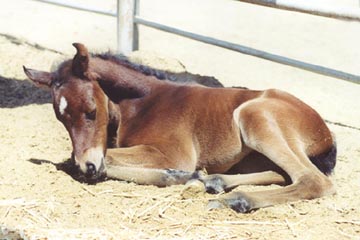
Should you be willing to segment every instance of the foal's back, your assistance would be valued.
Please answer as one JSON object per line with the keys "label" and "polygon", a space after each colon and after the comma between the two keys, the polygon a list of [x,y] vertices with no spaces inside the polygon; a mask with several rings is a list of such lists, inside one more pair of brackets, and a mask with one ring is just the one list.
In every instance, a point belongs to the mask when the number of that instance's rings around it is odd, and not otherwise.
{"label": "foal's back", "polygon": [[152,90],[151,94],[140,99],[126,100],[120,103],[120,110],[122,114],[121,123],[121,145],[136,145],[138,140],[144,142],[148,138],[154,139],[155,138],[165,138],[170,135],[174,135],[174,132],[186,132],[186,134],[202,132],[206,129],[205,134],[209,134],[209,131],[218,132],[231,127],[233,111],[240,105],[249,100],[260,96],[262,92],[227,88],[214,89],[197,85],[183,85],[166,82],[160,82]]}

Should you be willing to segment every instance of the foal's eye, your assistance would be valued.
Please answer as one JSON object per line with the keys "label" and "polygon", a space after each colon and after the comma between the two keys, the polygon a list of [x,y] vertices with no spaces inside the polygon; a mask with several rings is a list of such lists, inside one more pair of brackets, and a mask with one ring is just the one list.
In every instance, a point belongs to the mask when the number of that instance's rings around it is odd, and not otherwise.
{"label": "foal's eye", "polygon": [[93,109],[95,110],[85,113],[85,118],[88,120],[95,120],[96,118],[96,109]]}

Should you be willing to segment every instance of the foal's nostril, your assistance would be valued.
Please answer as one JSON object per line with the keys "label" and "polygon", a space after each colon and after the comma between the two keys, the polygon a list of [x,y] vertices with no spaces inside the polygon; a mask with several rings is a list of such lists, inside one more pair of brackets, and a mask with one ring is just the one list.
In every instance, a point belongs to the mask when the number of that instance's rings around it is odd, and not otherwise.
{"label": "foal's nostril", "polygon": [[96,168],[94,164],[92,163],[87,162],[86,165],[87,169],[86,171],[86,175],[90,177],[96,175]]}

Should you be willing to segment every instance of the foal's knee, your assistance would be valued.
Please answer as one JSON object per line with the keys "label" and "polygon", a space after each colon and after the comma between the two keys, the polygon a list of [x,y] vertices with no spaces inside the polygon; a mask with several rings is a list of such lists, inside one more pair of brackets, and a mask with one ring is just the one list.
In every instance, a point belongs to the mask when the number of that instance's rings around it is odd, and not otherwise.
{"label": "foal's knee", "polygon": [[325,176],[318,174],[308,174],[299,178],[294,184],[295,184],[300,188],[302,192],[301,193],[305,199],[311,199],[318,198],[323,196],[335,194],[335,188],[333,184],[329,178]]}

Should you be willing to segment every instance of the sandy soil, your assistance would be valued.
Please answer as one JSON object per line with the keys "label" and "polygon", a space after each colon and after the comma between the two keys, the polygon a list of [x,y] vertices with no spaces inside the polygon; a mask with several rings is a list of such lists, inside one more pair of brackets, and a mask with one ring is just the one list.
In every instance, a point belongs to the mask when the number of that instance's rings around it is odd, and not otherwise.
{"label": "sandy soil", "polygon": [[[303,201],[266,208],[247,214],[238,214],[228,209],[206,211],[207,200],[218,196],[190,192],[183,186],[160,188],[116,181],[109,181],[93,185],[88,185],[77,182],[64,172],[57,170],[55,165],[68,159],[71,149],[69,138],[64,128],[55,118],[48,93],[31,85],[22,72],[21,65],[48,70],[54,62],[65,56],[60,53],[29,44],[25,41],[0,35],[0,162],[0,239],[178,239],[360,239],[360,122],[360,112],[358,106],[360,99],[360,86],[259,60],[167,35],[143,28],[140,47],[145,50],[156,50],[157,54],[178,58],[192,72],[216,76],[227,85],[240,85],[255,88],[277,87],[292,92],[313,106],[328,120],[345,124],[355,128],[328,124],[337,137],[339,152],[335,174],[331,177],[337,187],[337,195],[309,201]],[[360,23],[346,23],[309,16],[289,15],[285,12],[279,13],[263,9],[257,10],[240,3],[242,14],[247,14],[247,19],[262,28],[254,28],[241,21],[230,22],[231,28],[223,28],[223,35],[220,30],[220,11],[213,14],[216,24],[201,28],[199,23],[207,21],[202,15],[195,15],[194,10],[199,1],[195,1],[189,11],[193,29],[205,33],[211,32],[215,37],[223,36],[256,47],[359,74],[360,51],[357,46],[360,38]],[[0,33],[15,35],[67,54],[73,53],[69,42],[78,41],[88,42],[93,49],[114,48],[113,36],[101,25],[113,20],[101,18],[93,24],[80,23],[80,18],[89,19],[89,15],[27,1],[8,1],[7,7],[2,6],[0,13],[7,22],[0,23]],[[202,11],[209,12],[223,7],[234,20],[239,13],[233,2],[220,5],[219,1],[211,1]],[[152,14],[146,2],[142,9],[145,15],[150,15],[154,18],[169,19],[173,14],[160,8]],[[59,11],[63,16],[72,16],[72,22],[63,21],[64,31],[53,30]],[[47,34],[39,35],[38,29],[40,18],[52,14],[53,19],[42,30]],[[276,186],[261,187],[245,186],[238,189],[252,191]],[[267,36],[259,30],[267,31],[267,26],[280,35]],[[91,31],[101,33],[97,41],[87,34]],[[172,25],[183,24],[180,17],[173,17]],[[55,164],[33,164],[37,160],[48,160]],[[179,10],[185,6],[174,0],[174,8]],[[263,14],[261,21],[254,15],[258,10]],[[31,16],[24,9],[32,10],[38,13]],[[271,26],[271,19],[283,24]],[[334,35],[339,29],[343,29],[342,34]],[[235,33],[228,29],[239,29]],[[185,28],[188,20],[184,20]]]}

